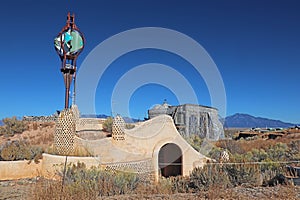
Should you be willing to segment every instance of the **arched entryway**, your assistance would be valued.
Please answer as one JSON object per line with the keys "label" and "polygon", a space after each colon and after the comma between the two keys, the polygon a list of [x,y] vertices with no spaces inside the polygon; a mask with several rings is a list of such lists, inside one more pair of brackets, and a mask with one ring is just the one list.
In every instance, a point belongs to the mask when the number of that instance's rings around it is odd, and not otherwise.
{"label": "arched entryway", "polygon": [[168,143],[161,147],[160,151],[159,149],[158,159],[159,169],[161,173],[162,176],[166,177],[182,175],[182,152],[180,148],[175,144],[171,143]]}

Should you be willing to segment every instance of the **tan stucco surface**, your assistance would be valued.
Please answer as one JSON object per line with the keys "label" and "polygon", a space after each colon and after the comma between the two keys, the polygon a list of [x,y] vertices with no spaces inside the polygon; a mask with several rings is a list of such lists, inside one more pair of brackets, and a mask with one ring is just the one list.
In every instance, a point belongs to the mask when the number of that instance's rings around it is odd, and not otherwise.
{"label": "tan stucco surface", "polygon": [[183,175],[189,175],[193,168],[199,166],[203,166],[209,158],[204,156],[192,148],[178,132],[171,117],[167,115],[161,115],[145,122],[134,128],[129,130],[125,130],[125,140],[116,141],[111,138],[107,138],[99,140],[90,141],[77,138],[79,142],[95,155],[97,156],[102,164],[118,162],[129,162],[138,160],[149,159],[153,159],[153,165],[156,175],[158,175],[158,157],[159,151],[164,144],[172,143],[177,145],[181,150],[183,159],[182,163],[183,167]]}
{"label": "tan stucco surface", "polygon": [[[134,128],[129,130],[125,130],[125,140],[115,140],[111,137],[98,140],[86,140],[76,137],[76,144],[82,146],[95,155],[94,157],[68,157],[67,159],[68,163],[74,163],[83,162],[88,168],[92,166],[100,166],[104,167],[107,165],[122,163],[128,163],[146,160],[152,161],[153,170],[156,180],[159,175],[159,167],[158,160],[160,150],[164,145],[169,143],[176,144],[180,149],[182,153],[182,175],[189,175],[193,168],[203,166],[209,159],[198,152],[191,147],[178,132],[171,117],[166,115],[161,115],[142,123]],[[44,176],[47,178],[57,178],[57,172],[62,170],[66,157],[47,154],[43,154],[43,158],[41,163],[37,164],[34,163],[28,164],[28,161],[0,162],[0,180],[16,179],[40,176]]]}
{"label": "tan stucco surface", "polygon": [[0,180],[9,180],[25,178],[30,178],[40,176],[42,173],[42,164],[41,162],[37,164],[33,162],[30,162],[26,160],[22,161],[0,161]]}

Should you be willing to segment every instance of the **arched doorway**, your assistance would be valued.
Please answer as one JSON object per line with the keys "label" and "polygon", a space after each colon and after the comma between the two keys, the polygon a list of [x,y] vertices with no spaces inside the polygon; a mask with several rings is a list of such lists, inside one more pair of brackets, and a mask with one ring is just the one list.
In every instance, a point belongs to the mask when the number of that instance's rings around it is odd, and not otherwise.
{"label": "arched doorway", "polygon": [[160,171],[162,176],[166,177],[182,175],[182,152],[180,148],[175,144],[171,143],[168,143],[161,147],[161,148],[158,155],[158,162]]}

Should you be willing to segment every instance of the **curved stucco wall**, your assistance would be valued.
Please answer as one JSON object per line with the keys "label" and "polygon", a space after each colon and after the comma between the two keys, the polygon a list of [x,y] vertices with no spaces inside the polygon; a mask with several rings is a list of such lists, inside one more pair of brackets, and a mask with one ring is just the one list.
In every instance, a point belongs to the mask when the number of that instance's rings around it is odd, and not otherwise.
{"label": "curved stucco wall", "polygon": [[[159,169],[158,164],[158,157],[159,151],[164,144],[172,143],[177,145],[181,149],[183,158],[182,163],[183,168],[182,175],[187,176],[196,167],[201,167],[210,159],[206,157],[198,152],[188,144],[184,138],[180,135],[175,126],[171,117],[167,115],[161,115],[147,121],[143,124],[135,128],[130,130],[126,130],[126,137],[125,141],[117,143],[117,146],[125,151],[130,152],[137,154],[140,153],[140,156],[149,157],[153,159],[153,164],[156,176],[157,178]],[[130,147],[134,144],[134,148]]]}

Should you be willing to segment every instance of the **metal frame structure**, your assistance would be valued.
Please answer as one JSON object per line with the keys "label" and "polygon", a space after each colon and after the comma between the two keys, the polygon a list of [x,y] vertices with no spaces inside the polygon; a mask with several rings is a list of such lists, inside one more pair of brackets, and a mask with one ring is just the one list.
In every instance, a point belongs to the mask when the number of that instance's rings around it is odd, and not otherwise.
{"label": "metal frame structure", "polygon": [[[76,25],[75,22],[75,15],[68,13],[66,25],[63,27],[61,31],[57,36],[54,41],[56,51],[60,58],[62,63],[61,66],[61,71],[63,75],[65,86],[65,109],[69,109],[70,89],[72,82],[72,78],[74,83],[73,88],[73,104],[75,104],[75,95],[76,73],[76,69],[77,71],[76,62],[78,56],[82,51],[84,47],[85,40],[84,36]],[[77,44],[72,46],[72,43]],[[79,41],[79,46],[78,44]]]}

